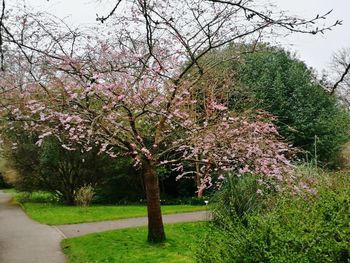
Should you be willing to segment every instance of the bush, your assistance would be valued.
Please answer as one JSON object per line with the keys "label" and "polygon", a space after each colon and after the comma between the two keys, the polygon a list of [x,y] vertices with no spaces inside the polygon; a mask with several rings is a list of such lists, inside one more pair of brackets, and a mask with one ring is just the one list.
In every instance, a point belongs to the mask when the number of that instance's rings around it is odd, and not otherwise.
{"label": "bush", "polygon": [[59,200],[59,196],[52,193],[41,191],[37,191],[33,192],[15,192],[15,197],[17,202],[18,201],[20,203],[24,203],[28,202],[33,203],[57,203]]}
{"label": "bush", "polygon": [[88,206],[91,202],[93,198],[94,194],[94,188],[90,185],[86,185],[80,188],[79,188],[75,194],[75,203],[80,206],[83,207],[84,207]]}
{"label": "bush", "polygon": [[239,219],[245,222],[245,218],[250,214],[257,213],[262,209],[264,199],[262,195],[257,193],[260,191],[256,178],[252,175],[247,174],[242,176],[228,175],[226,178],[221,189],[216,193],[210,201],[212,203],[211,207],[213,211],[214,219],[219,222],[228,218],[235,220]]}
{"label": "bush", "polygon": [[221,218],[220,224],[212,223],[212,227],[197,253],[197,262],[327,262],[350,262],[350,175],[345,173],[330,176],[328,181],[318,188],[320,196],[310,198],[280,196],[274,208],[270,210],[262,210],[258,213],[251,213],[246,216],[247,223],[242,222],[237,216]]}

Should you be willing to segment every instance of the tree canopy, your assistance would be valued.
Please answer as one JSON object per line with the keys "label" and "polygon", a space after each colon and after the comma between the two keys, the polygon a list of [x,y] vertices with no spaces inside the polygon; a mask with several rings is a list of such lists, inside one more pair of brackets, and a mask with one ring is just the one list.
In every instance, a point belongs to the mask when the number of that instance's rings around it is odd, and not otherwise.
{"label": "tree canopy", "polygon": [[318,158],[319,161],[329,166],[334,166],[340,149],[349,138],[350,124],[349,114],[338,102],[336,96],[332,95],[319,84],[313,72],[303,63],[285,51],[274,48],[266,48],[268,49],[252,54],[245,55],[243,63],[239,65],[239,79],[252,90],[255,101],[255,107],[262,108],[276,116],[280,134],[294,145],[307,151],[310,157]]}
{"label": "tree canopy", "polygon": [[[31,14],[25,10],[7,11],[3,0],[3,15],[0,20],[2,77],[0,81],[2,92],[7,96],[1,99],[1,113],[10,122],[23,122],[23,129],[32,130],[40,134],[39,146],[48,137],[55,137],[66,150],[74,150],[77,145],[83,151],[88,152],[94,147],[111,156],[129,155],[144,172],[149,221],[149,241],[161,241],[165,239],[160,207],[160,195],[156,166],[171,164],[181,177],[184,173],[184,162],[199,162],[205,166],[201,180],[203,186],[211,184],[211,174],[229,170],[237,172],[253,172],[277,184],[289,180],[287,171],[290,164],[285,155],[289,150],[288,145],[280,141],[275,128],[265,113],[259,112],[252,118],[236,116],[229,111],[220,94],[213,94],[205,100],[206,114],[197,114],[193,109],[197,101],[191,97],[191,89],[205,74],[198,61],[206,54],[234,42],[258,41],[263,34],[270,32],[293,32],[313,34],[329,30],[341,21],[325,26],[315,26],[328,15],[318,15],[308,20],[292,16],[287,16],[282,12],[273,12],[267,7],[255,5],[254,1],[189,0],[173,1],[119,1],[108,16],[100,18],[101,22],[105,22],[109,30],[94,29],[87,32],[73,29],[60,21],[44,14]],[[186,77],[193,69],[199,74],[191,81]]]}

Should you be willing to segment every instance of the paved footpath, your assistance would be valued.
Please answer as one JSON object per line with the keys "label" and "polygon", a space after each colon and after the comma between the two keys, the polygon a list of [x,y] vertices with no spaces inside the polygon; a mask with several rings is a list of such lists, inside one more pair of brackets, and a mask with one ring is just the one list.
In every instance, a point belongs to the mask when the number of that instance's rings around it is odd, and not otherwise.
{"label": "paved footpath", "polygon": [[11,197],[10,195],[0,191],[0,263],[67,263],[66,259],[60,248],[60,242],[63,238],[60,232],[55,228],[45,225],[40,224],[30,219],[19,206],[9,204]]}
{"label": "paved footpath", "polygon": [[[49,226],[40,224],[34,221],[27,216],[19,206],[10,204],[11,196],[0,190],[0,263],[67,263],[66,259],[60,248],[60,241],[64,238],[74,237],[92,233],[116,229],[128,228],[133,227],[146,226],[148,222],[146,217],[109,221],[87,223],[66,225]],[[167,215],[162,216],[165,224],[184,222],[202,221],[210,219],[210,213],[207,211],[198,211],[200,212],[183,213]]]}
{"label": "paved footpath", "polygon": [[[119,220],[87,223],[77,224],[57,225],[56,227],[66,238],[79,236],[91,233],[99,232],[116,229],[128,228],[133,227],[146,226],[148,222],[147,217],[141,217],[139,218],[135,218]],[[163,223],[168,224],[182,222],[204,221],[210,219],[210,213],[206,211],[200,211],[198,212],[182,213],[166,215],[163,215]]]}

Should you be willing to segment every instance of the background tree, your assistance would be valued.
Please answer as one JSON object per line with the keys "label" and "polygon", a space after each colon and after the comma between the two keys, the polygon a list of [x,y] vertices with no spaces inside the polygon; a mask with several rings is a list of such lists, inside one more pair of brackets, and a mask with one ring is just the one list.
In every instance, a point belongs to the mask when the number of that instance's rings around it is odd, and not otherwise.
{"label": "background tree", "polygon": [[74,151],[68,151],[61,147],[61,143],[56,139],[52,137],[46,139],[41,147],[35,144],[38,140],[37,135],[29,133],[18,127],[17,129],[11,129],[4,138],[2,154],[6,161],[4,172],[4,176],[16,189],[31,192],[37,190],[41,190],[50,192],[58,196],[62,202],[70,205],[74,204],[76,191],[86,185],[90,185],[94,187],[100,187],[107,179],[112,177],[117,170],[115,168],[116,162],[106,155],[98,155],[99,150],[95,148],[88,152],[82,153],[78,149]]}
{"label": "background tree", "polygon": [[262,108],[278,117],[276,124],[279,128],[280,134],[295,146],[304,149],[311,158],[317,158],[320,163],[332,167],[337,166],[337,157],[342,147],[349,138],[350,122],[350,118],[348,112],[338,104],[337,97],[329,94],[323,87],[316,82],[313,72],[302,62],[297,59],[287,52],[273,48],[268,48],[253,54],[245,54],[243,63],[239,65],[239,71],[238,75],[240,80],[243,84],[248,86],[252,93],[254,99],[255,107]]}
{"label": "background tree", "polygon": [[[252,46],[245,44],[236,44],[220,50],[212,52],[200,61],[204,68],[208,61],[216,62],[218,66],[198,82],[194,95],[198,101],[203,102],[214,93],[220,93],[227,97],[229,109],[236,112],[247,113],[259,109],[263,109],[277,117],[275,122],[281,135],[294,146],[306,150],[300,156],[306,159],[317,159],[318,163],[331,169],[338,165],[338,154],[349,137],[350,117],[348,113],[339,103],[337,96],[331,94],[316,78],[315,73],[303,63],[288,52],[282,49],[261,44]],[[197,112],[206,111],[202,104],[197,103]],[[254,48],[256,52],[250,52]],[[345,71],[341,68],[340,72]]]}
{"label": "background tree", "polygon": [[335,80],[331,81],[335,83],[331,89],[331,92],[336,94],[340,99],[342,103],[346,106],[349,111],[350,107],[350,48],[343,48],[334,54],[332,59],[331,66],[329,74]]}

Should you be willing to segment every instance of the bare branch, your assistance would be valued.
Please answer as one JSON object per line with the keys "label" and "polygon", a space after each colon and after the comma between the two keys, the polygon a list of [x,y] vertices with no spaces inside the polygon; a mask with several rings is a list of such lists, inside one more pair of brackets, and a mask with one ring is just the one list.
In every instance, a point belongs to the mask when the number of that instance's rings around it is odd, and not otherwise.
{"label": "bare branch", "polygon": [[96,14],[97,16],[96,21],[101,21],[99,22],[103,23],[107,20],[114,14],[122,0],[118,0],[116,4],[109,14],[105,17],[104,16],[100,17],[99,18],[98,14]]}
{"label": "bare branch", "polygon": [[1,71],[3,71],[5,70],[4,65],[4,58],[3,41],[3,22],[5,15],[5,0],[2,0],[2,10],[0,20],[0,63]]}
{"label": "bare branch", "polygon": [[340,78],[333,86],[330,93],[333,94],[334,94],[335,91],[339,85],[340,84],[345,80],[345,78],[348,74],[350,70],[350,62],[346,67],[343,73]]}
{"label": "bare branch", "polygon": [[306,26],[311,24],[315,24],[316,21],[322,20],[327,18],[327,16],[334,10],[331,10],[322,15],[317,15],[313,18],[308,20],[302,19],[297,19],[294,21],[285,20],[285,19],[276,20],[260,12],[248,7],[244,6],[241,1],[236,2],[232,1],[222,0],[206,0],[210,2],[225,4],[229,6],[234,6],[240,8],[245,12],[247,20],[251,20],[255,15],[270,23],[284,28],[292,32],[300,33],[313,34],[322,33],[323,35],[325,31],[330,30],[335,26],[342,25],[342,21],[338,20],[333,24],[329,26],[321,28],[316,27],[315,29],[309,30],[300,29],[295,27]]}

